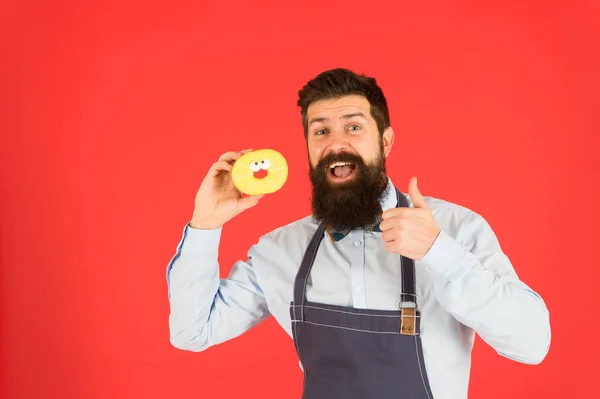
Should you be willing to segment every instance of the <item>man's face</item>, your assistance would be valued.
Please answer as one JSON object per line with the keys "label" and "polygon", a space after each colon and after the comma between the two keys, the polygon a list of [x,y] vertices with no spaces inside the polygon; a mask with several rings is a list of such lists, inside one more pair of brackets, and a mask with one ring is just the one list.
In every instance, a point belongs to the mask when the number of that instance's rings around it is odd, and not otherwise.
{"label": "man's face", "polygon": [[328,223],[341,227],[355,228],[370,222],[381,211],[379,199],[387,184],[385,162],[393,143],[393,129],[387,128],[382,137],[370,112],[370,105],[367,99],[361,96],[352,95],[336,99],[319,101],[310,105],[307,111],[308,128],[307,137],[307,144],[310,166],[310,178],[313,185],[313,212],[317,219],[325,219]]}

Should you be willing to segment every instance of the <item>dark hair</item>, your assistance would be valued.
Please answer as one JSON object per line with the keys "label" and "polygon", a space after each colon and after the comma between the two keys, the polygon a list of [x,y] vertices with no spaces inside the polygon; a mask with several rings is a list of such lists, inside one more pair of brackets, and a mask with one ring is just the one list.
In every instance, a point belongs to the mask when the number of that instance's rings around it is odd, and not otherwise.
{"label": "dark hair", "polygon": [[301,108],[302,122],[306,139],[308,130],[307,110],[310,104],[316,101],[334,99],[349,95],[362,95],[367,99],[371,107],[370,111],[372,116],[376,122],[381,136],[385,129],[390,126],[390,118],[386,99],[381,89],[377,84],[375,78],[365,76],[364,74],[359,75],[347,69],[341,68],[336,68],[321,73],[307,83],[299,92],[299,97],[297,105]]}

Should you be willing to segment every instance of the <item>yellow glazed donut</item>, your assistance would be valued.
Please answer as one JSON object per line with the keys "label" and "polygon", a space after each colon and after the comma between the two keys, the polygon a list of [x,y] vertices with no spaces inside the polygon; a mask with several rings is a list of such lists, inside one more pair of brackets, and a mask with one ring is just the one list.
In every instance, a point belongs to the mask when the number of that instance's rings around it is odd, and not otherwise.
{"label": "yellow glazed donut", "polygon": [[281,153],[271,149],[262,149],[247,153],[238,158],[232,167],[231,174],[234,184],[240,192],[249,195],[258,195],[274,193],[280,189],[286,181],[288,176],[288,167],[287,162]]}

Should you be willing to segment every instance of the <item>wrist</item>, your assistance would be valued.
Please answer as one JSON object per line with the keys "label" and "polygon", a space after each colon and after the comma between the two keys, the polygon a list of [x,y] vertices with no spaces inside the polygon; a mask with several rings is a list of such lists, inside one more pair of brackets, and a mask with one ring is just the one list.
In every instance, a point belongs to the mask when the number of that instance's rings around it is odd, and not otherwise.
{"label": "wrist", "polygon": [[188,223],[189,227],[196,230],[215,230],[222,226],[209,224],[204,222],[196,221],[192,219]]}
{"label": "wrist", "polygon": [[197,218],[194,214],[188,224],[192,228],[198,230],[215,230],[223,226],[220,224],[213,218],[208,219],[206,218]]}

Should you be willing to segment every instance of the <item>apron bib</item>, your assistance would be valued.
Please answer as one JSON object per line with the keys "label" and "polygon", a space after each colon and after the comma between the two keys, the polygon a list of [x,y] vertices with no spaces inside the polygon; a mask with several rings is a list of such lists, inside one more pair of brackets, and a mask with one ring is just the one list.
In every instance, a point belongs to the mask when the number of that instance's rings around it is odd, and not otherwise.
{"label": "apron bib", "polygon": [[[433,399],[425,369],[420,332],[420,313],[417,307],[414,260],[401,256],[401,274],[402,292],[397,311],[361,309],[310,302],[306,298],[306,287],[321,241],[325,235],[325,224],[321,223],[309,244],[294,282],[294,296],[290,308],[293,337],[297,353],[304,371],[304,382],[302,399]],[[406,198],[396,189],[397,207],[409,207]]]}

